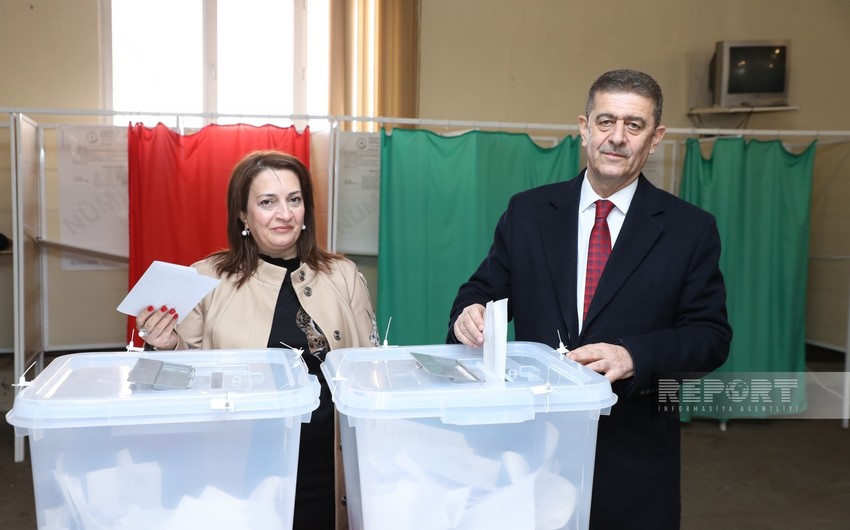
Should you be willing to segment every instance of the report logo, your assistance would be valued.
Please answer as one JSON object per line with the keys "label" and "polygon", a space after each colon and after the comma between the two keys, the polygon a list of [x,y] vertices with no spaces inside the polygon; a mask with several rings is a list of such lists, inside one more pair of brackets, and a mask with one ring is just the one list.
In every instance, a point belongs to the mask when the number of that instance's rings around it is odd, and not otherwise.
{"label": "report logo", "polygon": [[665,415],[677,415],[683,413],[698,415],[705,413],[710,415],[751,416],[757,417],[779,414],[797,414],[806,411],[806,382],[803,374],[726,373],[704,375],[692,374],[664,377],[657,379],[657,393],[654,405],[655,413]]}
{"label": "report logo", "polygon": [[659,379],[659,403],[711,403],[727,400],[736,403],[791,403],[793,396],[793,390],[798,388],[800,382],[795,378],[735,378],[728,380],[710,377],[696,379],[688,378],[682,380],[680,385],[679,381],[674,379]]}

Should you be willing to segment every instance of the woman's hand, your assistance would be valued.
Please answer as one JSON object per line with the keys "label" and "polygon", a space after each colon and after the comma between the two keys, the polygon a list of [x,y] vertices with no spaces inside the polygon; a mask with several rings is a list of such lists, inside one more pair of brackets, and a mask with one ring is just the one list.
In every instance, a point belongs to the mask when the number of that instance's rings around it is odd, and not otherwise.
{"label": "woman's hand", "polygon": [[143,339],[146,343],[158,349],[168,350],[175,349],[178,343],[178,338],[175,328],[177,322],[178,316],[174,308],[169,309],[165,305],[158,309],[149,306],[136,317],[137,335]]}

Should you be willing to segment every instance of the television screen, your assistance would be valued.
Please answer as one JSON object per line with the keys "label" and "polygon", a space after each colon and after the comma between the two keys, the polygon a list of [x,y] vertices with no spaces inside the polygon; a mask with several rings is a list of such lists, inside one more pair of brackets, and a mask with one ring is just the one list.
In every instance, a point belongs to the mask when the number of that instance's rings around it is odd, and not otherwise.
{"label": "television screen", "polygon": [[710,68],[711,85],[714,92],[714,105],[720,107],[749,107],[782,106],[788,105],[789,59],[790,40],[763,40],[735,41],[717,41],[715,53]]}
{"label": "television screen", "polygon": [[785,46],[736,46],[729,49],[730,65],[728,92],[733,94],[744,93],[781,93],[785,91],[786,66]]}

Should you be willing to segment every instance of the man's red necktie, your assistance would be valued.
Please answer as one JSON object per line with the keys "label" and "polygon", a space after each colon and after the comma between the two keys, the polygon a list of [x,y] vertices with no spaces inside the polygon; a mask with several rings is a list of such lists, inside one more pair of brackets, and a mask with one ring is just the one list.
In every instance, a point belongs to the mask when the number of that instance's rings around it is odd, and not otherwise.
{"label": "man's red necktie", "polygon": [[597,200],[596,207],[595,222],[592,229],[589,240],[586,275],[583,319],[587,316],[588,309],[597,287],[609,255],[611,251],[611,240],[607,217],[615,205],[609,200]]}

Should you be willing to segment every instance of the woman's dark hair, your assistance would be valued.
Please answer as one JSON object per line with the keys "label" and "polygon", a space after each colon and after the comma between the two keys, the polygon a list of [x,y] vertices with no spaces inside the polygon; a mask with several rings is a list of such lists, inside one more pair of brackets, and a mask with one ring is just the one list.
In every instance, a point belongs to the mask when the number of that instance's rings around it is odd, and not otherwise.
{"label": "woman's dark hair", "polygon": [[298,258],[315,270],[329,272],[331,262],[341,256],[327,251],[320,247],[316,235],[315,210],[311,173],[297,157],[277,151],[267,150],[249,153],[237,163],[232,172],[227,191],[227,229],[228,249],[210,254],[217,274],[230,276],[234,274],[238,276],[237,287],[241,287],[256,270],[260,259],[259,250],[252,236],[244,237],[242,233],[244,227],[242,219],[247,209],[250,190],[256,176],[267,169],[278,170],[290,170],[296,175],[299,181],[305,209],[304,223],[306,227],[300,234],[296,243]]}
{"label": "woman's dark hair", "polygon": [[619,69],[607,72],[598,77],[590,88],[586,105],[585,114],[589,120],[595,103],[595,96],[599,93],[609,92],[618,93],[634,93],[651,99],[653,103],[653,117],[655,121],[654,127],[658,127],[661,123],[663,104],[663,94],[659,85],[650,75],[636,70],[626,69]]}

